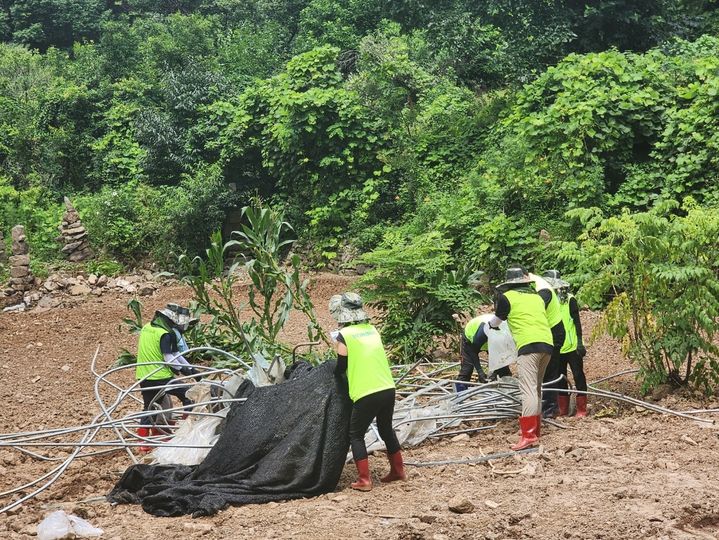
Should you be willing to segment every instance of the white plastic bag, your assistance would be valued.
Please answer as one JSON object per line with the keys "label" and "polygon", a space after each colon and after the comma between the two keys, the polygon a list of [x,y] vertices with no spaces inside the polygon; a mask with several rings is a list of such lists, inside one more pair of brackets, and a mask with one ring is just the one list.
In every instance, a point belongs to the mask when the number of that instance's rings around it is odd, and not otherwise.
{"label": "white plastic bag", "polygon": [[[219,438],[218,427],[223,418],[207,416],[195,421],[193,416],[180,422],[179,426],[169,444],[178,446],[157,446],[152,453],[156,463],[163,464],[196,465],[204,460],[211,448],[199,448],[177,447],[181,445],[188,446],[213,446]],[[225,409],[218,414],[224,416],[229,409]]]}
{"label": "white plastic bag", "polygon": [[99,537],[103,534],[103,530],[92,526],[89,522],[76,516],[67,513],[61,510],[58,510],[47,515],[39,524],[37,528],[37,534],[38,540],[56,540],[80,538],[94,538]]}
{"label": "white plastic bag", "polygon": [[517,358],[517,347],[505,320],[499,325],[499,330],[487,329],[489,357],[488,368],[490,372],[495,371],[516,362]]}
{"label": "white plastic bag", "polygon": [[[219,426],[223,418],[229,410],[229,404],[226,403],[218,414],[223,417],[211,416],[190,415],[187,419],[181,421],[171,440],[170,444],[179,446],[157,446],[152,453],[155,463],[162,464],[196,465],[202,462],[211,448],[192,448],[192,446],[213,446],[219,438]],[[211,385],[203,382],[192,386],[187,393],[187,397],[197,403],[204,403],[209,401],[211,397]],[[226,382],[225,391],[229,387],[233,388],[231,395],[234,395],[242,380],[240,376],[234,376]],[[194,407],[192,412],[199,413],[211,412],[208,405]]]}

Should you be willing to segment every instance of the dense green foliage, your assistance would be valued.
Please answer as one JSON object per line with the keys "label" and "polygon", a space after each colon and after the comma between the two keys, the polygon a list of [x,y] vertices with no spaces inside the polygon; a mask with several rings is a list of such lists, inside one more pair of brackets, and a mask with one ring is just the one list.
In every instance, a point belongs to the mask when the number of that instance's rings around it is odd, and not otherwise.
{"label": "dense green foliage", "polygon": [[633,214],[627,212],[592,223],[580,236],[578,244],[566,246],[558,252],[576,266],[578,272],[589,277],[580,292],[580,299],[594,305],[602,305],[609,299],[600,329],[621,340],[630,359],[639,364],[641,377],[645,390],[666,382],[680,386],[690,382],[708,392],[719,385],[719,349],[714,341],[719,311],[719,212],[698,207],[691,201],[687,201],[680,215],[670,215],[666,211],[678,208],[676,203],[668,202],[650,211]]}
{"label": "dense green foliage", "polygon": [[383,339],[389,344],[391,356],[400,361],[413,361],[425,357],[435,344],[434,340],[449,333],[456,333],[458,329],[452,317],[454,313],[467,311],[476,304],[477,300],[467,285],[468,269],[450,270],[455,265],[450,253],[450,242],[438,233],[431,232],[408,239],[397,235],[387,239],[387,245],[363,256],[361,261],[371,266],[371,270],[360,279],[357,285],[362,291],[365,300],[378,309],[383,327]]}
{"label": "dense green foliage", "polygon": [[[376,271],[364,282],[384,311],[389,344],[405,359],[423,353],[431,338],[412,348],[411,339],[446,333],[445,315],[467,303],[457,292],[467,269],[482,269],[495,280],[507,265],[518,262],[539,270],[551,265],[572,274],[578,285],[594,281],[599,269],[580,264],[582,235],[606,219],[651,215],[673,224],[687,212],[664,202],[691,198],[702,212],[718,206],[719,11],[714,0],[490,0],[486,1],[268,0],[208,2],[5,0],[0,7],[0,226],[6,237],[14,223],[25,223],[36,261],[47,262],[60,257],[55,241],[63,194],[74,199],[102,264],[174,263],[181,252],[193,256],[218,247],[206,239],[257,196],[283,210],[316,267],[328,263],[347,247],[364,252]],[[390,273],[392,267],[414,285],[405,293]],[[592,302],[611,302],[611,294]]]}

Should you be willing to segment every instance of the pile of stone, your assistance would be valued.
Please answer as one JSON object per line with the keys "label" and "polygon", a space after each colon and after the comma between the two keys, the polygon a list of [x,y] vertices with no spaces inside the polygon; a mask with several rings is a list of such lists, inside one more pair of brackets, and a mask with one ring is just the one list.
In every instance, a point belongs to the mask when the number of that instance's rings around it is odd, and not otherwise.
{"label": "pile of stone", "polygon": [[86,229],[82,224],[79,214],[67,197],[65,197],[64,202],[66,209],[62,222],[59,228],[61,235],[56,239],[63,244],[62,253],[72,262],[79,262],[93,257],[94,254],[89,246]]}
{"label": "pile of stone", "polygon": [[44,311],[61,306],[73,305],[83,302],[85,298],[92,296],[98,297],[107,293],[122,294],[129,294],[139,296],[152,296],[161,286],[176,285],[177,281],[169,276],[155,275],[149,271],[139,271],[138,273],[114,278],[103,275],[91,274],[64,275],[59,273],[52,273],[44,282],[34,281],[39,289],[26,292],[22,295],[11,289],[4,292],[0,290],[0,307],[4,311],[15,311],[20,312],[34,306],[37,311]]}
{"label": "pile of stone", "polygon": [[10,268],[10,288],[21,295],[33,288],[35,284],[35,279],[30,269],[29,245],[28,245],[24,227],[20,224],[12,228],[12,251],[13,255],[9,258]]}
{"label": "pile of stone", "polygon": [[159,285],[149,271],[147,275],[131,275],[123,277],[112,278],[102,275],[90,274],[86,276],[82,274],[71,276],[65,276],[58,274],[51,274],[44,282],[41,289],[46,292],[58,294],[63,293],[72,296],[82,296],[89,295],[100,296],[106,292],[114,292],[134,294],[141,296],[150,296],[158,289]]}

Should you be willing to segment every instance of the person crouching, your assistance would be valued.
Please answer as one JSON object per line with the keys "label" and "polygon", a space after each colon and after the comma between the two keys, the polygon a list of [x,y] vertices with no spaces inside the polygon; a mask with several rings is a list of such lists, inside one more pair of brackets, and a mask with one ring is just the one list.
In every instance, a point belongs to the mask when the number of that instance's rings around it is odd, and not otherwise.
{"label": "person crouching", "polygon": [[380,480],[386,483],[406,479],[400,445],[392,425],[395,401],[395,385],[380,334],[369,322],[361,297],[355,293],[345,293],[331,297],[329,304],[330,313],[340,326],[336,337],[337,345],[337,375],[346,375],[350,399],[353,403],[350,424],[350,445],[359,478],[350,485],[354,489],[368,492],[372,489],[365,435],[372,421],[376,419],[378,432],[386,447],[390,464],[390,472]]}
{"label": "person crouching", "polygon": [[[140,386],[143,400],[143,411],[148,412],[157,395],[165,388],[166,394],[176,396],[186,408],[194,403],[185,395],[188,387],[185,383],[172,385],[175,374],[190,375],[198,374],[181,354],[187,349],[183,339],[179,339],[186,349],[180,350],[177,339],[195,320],[191,318],[189,310],[175,304],[168,304],[166,308],[156,311],[153,319],[142,327],[139,336],[135,374]],[[166,434],[161,428],[155,427],[155,415],[148,415],[143,417],[137,433],[141,440],[147,440],[147,436],[154,436]],[[142,445],[139,449],[142,453],[149,452],[152,448]]]}

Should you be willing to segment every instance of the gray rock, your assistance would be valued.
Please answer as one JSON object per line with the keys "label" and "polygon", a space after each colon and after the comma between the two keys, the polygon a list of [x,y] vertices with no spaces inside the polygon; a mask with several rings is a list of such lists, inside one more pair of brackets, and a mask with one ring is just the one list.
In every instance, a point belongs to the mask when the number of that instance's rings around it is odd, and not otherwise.
{"label": "gray rock", "polygon": [[60,305],[60,300],[49,295],[44,295],[39,299],[37,303],[36,310],[44,310],[54,308]]}
{"label": "gray rock", "polygon": [[24,242],[26,239],[24,226],[20,225],[17,225],[12,228],[11,233],[12,238],[13,242],[18,242],[16,243]]}
{"label": "gray rock", "polygon": [[28,266],[12,266],[10,269],[10,276],[14,278],[23,278],[29,275],[30,271]]}
{"label": "gray rock", "polygon": [[91,258],[93,254],[88,248],[80,250],[74,252],[69,256],[68,260],[72,262],[79,262]]}
{"label": "gray rock", "polygon": [[2,312],[24,312],[27,306],[23,303],[21,303],[16,305],[5,307]]}
{"label": "gray rock", "polygon": [[14,255],[9,258],[9,262],[11,266],[29,266],[30,262],[30,255],[22,254],[20,255]]}
{"label": "gray rock", "polygon": [[72,242],[65,245],[61,250],[64,253],[70,253],[74,251],[84,243],[82,241],[78,241],[76,242]]}
{"label": "gray rock", "polygon": [[92,290],[88,285],[82,284],[76,284],[69,287],[68,291],[70,295],[77,296],[91,294]]}
{"label": "gray rock", "polygon": [[12,247],[12,251],[14,255],[25,255],[29,253],[29,246],[25,243],[17,243],[13,242]]}
{"label": "gray rock", "polygon": [[91,285],[96,285],[98,282],[98,277],[94,274],[90,274],[87,279],[87,282]]}
{"label": "gray rock", "polygon": [[68,213],[75,212],[77,212],[76,211],[73,205],[70,200],[67,196],[63,196],[63,202],[65,206]]}
{"label": "gray rock", "polygon": [[153,294],[155,290],[155,287],[151,285],[146,284],[139,286],[139,287],[137,291],[139,296],[149,296]]}
{"label": "gray rock", "polygon": [[107,276],[103,275],[101,275],[97,280],[97,286],[99,287],[103,287],[108,284],[108,280]]}
{"label": "gray rock", "polygon": [[46,291],[51,292],[56,291],[59,287],[58,283],[55,281],[48,279],[43,283],[43,287]]}
{"label": "gray rock", "polygon": [[76,224],[74,227],[63,230],[63,234],[67,236],[71,236],[76,234],[80,234],[85,232],[85,230],[84,226]]}

